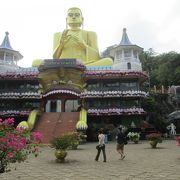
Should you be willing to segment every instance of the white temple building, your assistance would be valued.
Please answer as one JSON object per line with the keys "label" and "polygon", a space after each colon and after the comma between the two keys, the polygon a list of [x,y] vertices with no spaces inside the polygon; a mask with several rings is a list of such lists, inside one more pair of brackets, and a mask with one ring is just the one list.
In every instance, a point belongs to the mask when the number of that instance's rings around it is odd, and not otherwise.
{"label": "white temple building", "polygon": [[139,58],[140,53],[142,53],[144,49],[136,45],[131,43],[126,32],[126,28],[124,28],[123,31],[122,38],[120,44],[118,45],[110,46],[112,47],[108,50],[109,56],[113,58],[114,59],[114,63],[112,69],[117,70],[129,70],[142,71],[142,66],[140,61]]}
{"label": "white temple building", "polygon": [[4,39],[1,45],[0,46],[0,72],[5,72],[9,70],[15,70],[19,68],[17,64],[17,60],[18,61],[24,57],[17,51],[12,48],[10,43],[9,36],[8,38],[9,33],[7,32],[6,31]]}

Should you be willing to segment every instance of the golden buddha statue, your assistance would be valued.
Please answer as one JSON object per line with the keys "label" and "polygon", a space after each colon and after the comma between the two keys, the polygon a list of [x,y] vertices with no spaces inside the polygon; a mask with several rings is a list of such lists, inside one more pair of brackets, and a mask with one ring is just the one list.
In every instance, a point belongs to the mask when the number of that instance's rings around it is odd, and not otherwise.
{"label": "golden buddha statue", "polygon": [[73,7],[68,10],[68,12],[66,20],[67,26],[69,26],[69,30],[67,27],[63,32],[64,33],[55,33],[54,36],[54,45],[53,50],[54,48],[53,58],[56,59],[77,59],[81,60],[84,65],[89,66],[111,66],[113,63],[112,59],[108,58],[105,58],[101,59],[99,53],[97,45],[97,39],[96,34],[95,32],[87,31],[80,28],[83,24],[83,18],[81,10],[79,8]]}

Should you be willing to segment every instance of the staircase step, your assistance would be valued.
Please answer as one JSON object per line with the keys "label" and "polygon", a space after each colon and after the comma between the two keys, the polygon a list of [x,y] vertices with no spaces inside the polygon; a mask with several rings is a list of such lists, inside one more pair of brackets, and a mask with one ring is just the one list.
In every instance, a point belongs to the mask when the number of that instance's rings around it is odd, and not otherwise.
{"label": "staircase step", "polygon": [[65,133],[69,132],[76,131],[76,124],[79,119],[79,112],[64,112],[58,113],[60,112],[54,113],[56,112],[52,112],[48,113],[43,113],[38,121],[35,126],[34,131],[37,131],[42,133],[43,135],[43,143],[49,143],[52,138],[54,137],[58,137]]}

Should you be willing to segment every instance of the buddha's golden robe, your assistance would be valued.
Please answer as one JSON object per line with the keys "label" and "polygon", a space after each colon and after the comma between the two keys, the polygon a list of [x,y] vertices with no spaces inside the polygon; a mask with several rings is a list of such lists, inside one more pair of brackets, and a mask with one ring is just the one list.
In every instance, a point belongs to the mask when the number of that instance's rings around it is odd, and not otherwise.
{"label": "buddha's golden robe", "polygon": [[[97,40],[96,33],[94,32],[77,29],[79,30],[65,30],[62,34],[60,33],[55,33],[54,38],[54,51],[53,58],[56,59],[77,59],[81,60],[83,64],[88,65],[97,65],[93,63],[99,60],[100,60],[99,52],[98,49],[97,44]],[[106,60],[105,60],[99,64],[98,62],[98,65],[112,65],[112,61],[110,58],[106,58]],[[86,45],[84,48],[84,45],[82,43],[82,42]]]}

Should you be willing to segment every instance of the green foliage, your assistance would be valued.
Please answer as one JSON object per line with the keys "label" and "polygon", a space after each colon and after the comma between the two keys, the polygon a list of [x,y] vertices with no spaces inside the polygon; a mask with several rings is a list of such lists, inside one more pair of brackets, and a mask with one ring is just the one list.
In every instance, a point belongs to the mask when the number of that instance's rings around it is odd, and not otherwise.
{"label": "green foliage", "polygon": [[71,145],[71,141],[69,137],[65,135],[62,135],[64,136],[53,138],[55,139],[51,140],[50,145],[51,143],[51,147],[56,149],[56,150],[60,149],[61,150],[65,150]]}
{"label": "green foliage", "polygon": [[77,132],[68,132],[70,133],[66,133],[65,135],[68,139],[69,137],[70,144],[69,148],[72,149],[77,149],[78,144],[79,146],[79,141],[80,137],[79,139],[79,133]]}
{"label": "green foliage", "polygon": [[153,97],[149,97],[143,100],[145,101],[142,102],[142,106],[145,111],[150,112],[154,112],[156,108],[155,107],[155,103],[156,105],[155,99]]}
{"label": "green foliage", "polygon": [[154,119],[153,123],[156,129],[157,130],[162,133],[166,133],[167,129],[166,128],[167,124],[166,124],[164,119],[160,117],[156,117],[158,118]]}
{"label": "green foliage", "polygon": [[155,84],[156,85],[160,87],[163,85],[166,87],[173,85],[179,85],[180,81],[180,54],[179,54],[175,52],[170,52],[157,55],[152,51],[145,51],[140,57],[142,63],[142,67],[144,71],[148,72],[150,76],[150,85],[152,88]]}

